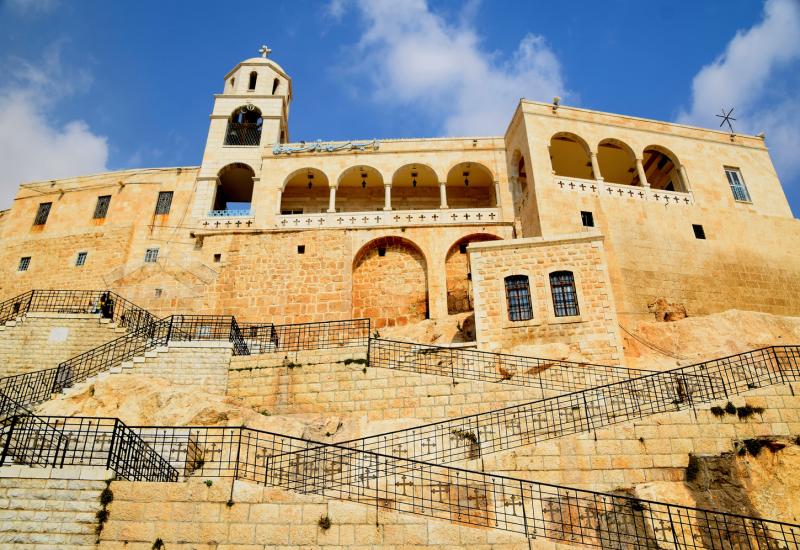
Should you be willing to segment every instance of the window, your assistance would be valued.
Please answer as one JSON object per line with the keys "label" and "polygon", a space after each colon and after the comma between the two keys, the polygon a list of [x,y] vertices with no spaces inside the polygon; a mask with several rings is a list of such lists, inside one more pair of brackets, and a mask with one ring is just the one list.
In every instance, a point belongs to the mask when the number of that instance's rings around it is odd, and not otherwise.
{"label": "window", "polygon": [[109,194],[105,196],[99,196],[97,200],[96,207],[94,212],[93,219],[102,219],[106,217],[107,213],[110,203],[111,196]]}
{"label": "window", "polygon": [[277,78],[275,78],[273,82],[272,93],[274,96],[280,84],[280,80]]}
{"label": "window", "polygon": [[303,214],[303,209],[301,208],[299,209],[291,209],[281,210],[281,215],[298,215]]}
{"label": "window", "polygon": [[557,317],[575,316],[579,315],[579,310],[576,290],[573,273],[569,271],[559,271],[550,274],[550,283],[555,315]]}
{"label": "window", "polygon": [[27,271],[29,267],[31,259],[31,257],[22,257],[20,260],[18,267],[18,271]]}
{"label": "window", "polygon": [[589,211],[581,211],[581,215],[582,225],[585,227],[594,227],[593,213]]}
{"label": "window", "polygon": [[298,245],[297,248],[297,253],[300,254],[304,254],[305,252],[305,245]]}
{"label": "window", "polygon": [[45,203],[40,203],[38,207],[37,213],[34,221],[34,225],[36,226],[45,224],[47,220],[52,206],[52,202],[47,202]]}
{"label": "window", "polygon": [[693,224],[692,226],[694,234],[697,240],[698,239],[704,240],[707,238],[706,237],[703,226],[699,224]]}
{"label": "window", "polygon": [[726,167],[725,172],[735,200],[743,202],[751,202],[750,196],[739,169],[737,168],[730,168]]}
{"label": "window", "polygon": [[163,293],[163,289],[159,288],[156,288],[155,291],[155,297],[161,297]]}
{"label": "window", "polygon": [[213,255],[213,261],[216,263],[220,263],[222,255],[219,253],[217,253]]}
{"label": "window", "polygon": [[513,275],[505,278],[505,285],[509,320],[514,321],[522,321],[529,320],[533,318],[530,290],[528,277],[524,275]]}
{"label": "window", "polygon": [[163,191],[159,192],[155,213],[156,215],[167,214],[169,213],[173,196],[173,191]]}
{"label": "window", "polygon": [[254,71],[250,73],[249,78],[248,90],[252,91],[255,90],[257,79],[257,72]]}
{"label": "window", "polygon": [[381,257],[385,257],[386,253],[386,248],[384,247],[379,247],[378,250],[378,256]]}
{"label": "window", "polygon": [[144,262],[147,263],[154,263],[157,261],[159,250],[158,248],[148,248],[145,255]]}
{"label": "window", "polygon": [[79,267],[84,266],[87,258],[88,253],[86,252],[79,252],[77,256],[75,265]]}

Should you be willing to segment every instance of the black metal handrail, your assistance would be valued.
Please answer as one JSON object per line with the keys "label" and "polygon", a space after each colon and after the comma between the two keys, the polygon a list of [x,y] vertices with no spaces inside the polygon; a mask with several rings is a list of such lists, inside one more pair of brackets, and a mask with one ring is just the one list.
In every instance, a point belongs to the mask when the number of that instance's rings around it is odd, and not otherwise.
{"label": "black metal handrail", "polygon": [[246,323],[240,324],[243,337],[252,353],[289,352],[345,347],[368,346],[370,342],[370,319],[361,318],[342,320],[279,325]]}

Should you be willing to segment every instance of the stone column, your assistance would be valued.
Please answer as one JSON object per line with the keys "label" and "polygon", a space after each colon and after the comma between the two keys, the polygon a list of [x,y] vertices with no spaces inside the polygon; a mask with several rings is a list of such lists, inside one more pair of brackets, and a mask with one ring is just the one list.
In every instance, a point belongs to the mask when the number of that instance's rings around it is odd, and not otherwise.
{"label": "stone column", "polygon": [[440,209],[448,209],[447,199],[446,186],[446,182],[439,182],[440,194]]}
{"label": "stone column", "polygon": [[499,208],[501,206],[500,189],[500,184],[499,180],[494,182],[495,200],[495,207]]}
{"label": "stone column", "polygon": [[600,170],[599,163],[597,157],[597,153],[591,150],[590,155],[590,159],[592,168],[594,175],[595,180],[602,183],[603,179]]}
{"label": "stone column", "polygon": [[391,203],[391,184],[384,184],[385,196],[385,204],[383,209],[384,211],[388,211],[392,210]]}
{"label": "stone column", "polygon": [[640,180],[640,184],[644,187],[649,188],[650,184],[647,181],[645,171],[643,165],[642,158],[636,158],[636,169]]}
{"label": "stone column", "polygon": [[277,192],[276,205],[276,214],[279,215],[281,214],[281,209],[282,197],[283,189],[279,188],[278,188]]}
{"label": "stone column", "polygon": [[329,186],[329,206],[327,212],[332,213],[336,212],[335,204],[336,190],[337,188],[334,186]]}
{"label": "stone column", "polygon": [[690,187],[687,173],[684,165],[680,164],[679,167],[679,171],[682,181],[683,187],[684,187],[683,191],[690,192]]}

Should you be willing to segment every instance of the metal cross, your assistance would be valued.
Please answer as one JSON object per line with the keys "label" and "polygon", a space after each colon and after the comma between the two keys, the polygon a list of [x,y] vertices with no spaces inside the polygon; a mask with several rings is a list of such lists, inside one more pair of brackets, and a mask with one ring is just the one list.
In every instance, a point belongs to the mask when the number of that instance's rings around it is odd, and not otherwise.
{"label": "metal cross", "polygon": [[734,109],[732,108],[726,113],[724,107],[722,110],[722,115],[714,115],[717,117],[722,119],[721,124],[720,122],[720,127],[727,123],[729,127],[731,134],[735,133],[732,126],[731,121],[736,121],[737,119],[731,116]]}
{"label": "metal cross", "polygon": [[504,500],[504,508],[512,507],[512,515],[517,516],[517,507],[522,506],[522,502],[520,498],[516,495],[512,495],[509,499]]}
{"label": "metal cross", "polygon": [[404,496],[408,496],[406,492],[406,487],[410,487],[409,486],[413,487],[414,485],[413,481],[406,481],[407,476],[405,475],[401,475],[402,481],[402,482],[397,481],[395,482],[395,486],[402,487],[403,494]]}
{"label": "metal cross", "polygon": [[259,48],[258,53],[260,53],[263,58],[267,58],[268,56],[272,51],[272,50],[265,45],[263,45]]}

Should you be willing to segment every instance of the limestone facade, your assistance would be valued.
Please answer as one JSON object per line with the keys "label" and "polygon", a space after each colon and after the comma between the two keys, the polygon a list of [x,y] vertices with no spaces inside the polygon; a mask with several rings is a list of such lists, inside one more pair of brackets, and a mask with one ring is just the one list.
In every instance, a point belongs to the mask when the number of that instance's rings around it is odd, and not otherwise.
{"label": "limestone facade", "polygon": [[[201,167],[130,170],[22,185],[11,209],[0,214],[0,294],[7,298],[32,288],[111,288],[157,314],[184,312],[235,314],[242,321],[302,322],[369,316],[378,328],[475,309],[479,345],[489,348],[546,342],[578,343],[594,361],[620,361],[616,323],[649,316],[647,305],[659,298],[685,305],[691,316],[736,308],[783,314],[800,312],[800,224],[792,215],[763,139],[569,107],[521,100],[504,136],[317,143],[289,143],[288,118],[293,82],[281,66],[264,57],[242,61],[226,76],[223,93],[216,95]],[[581,315],[557,324],[547,317],[548,269],[551,264],[574,265]],[[533,305],[540,310],[531,324],[510,323],[503,278],[531,271]],[[570,237],[585,232],[591,242]]]}

